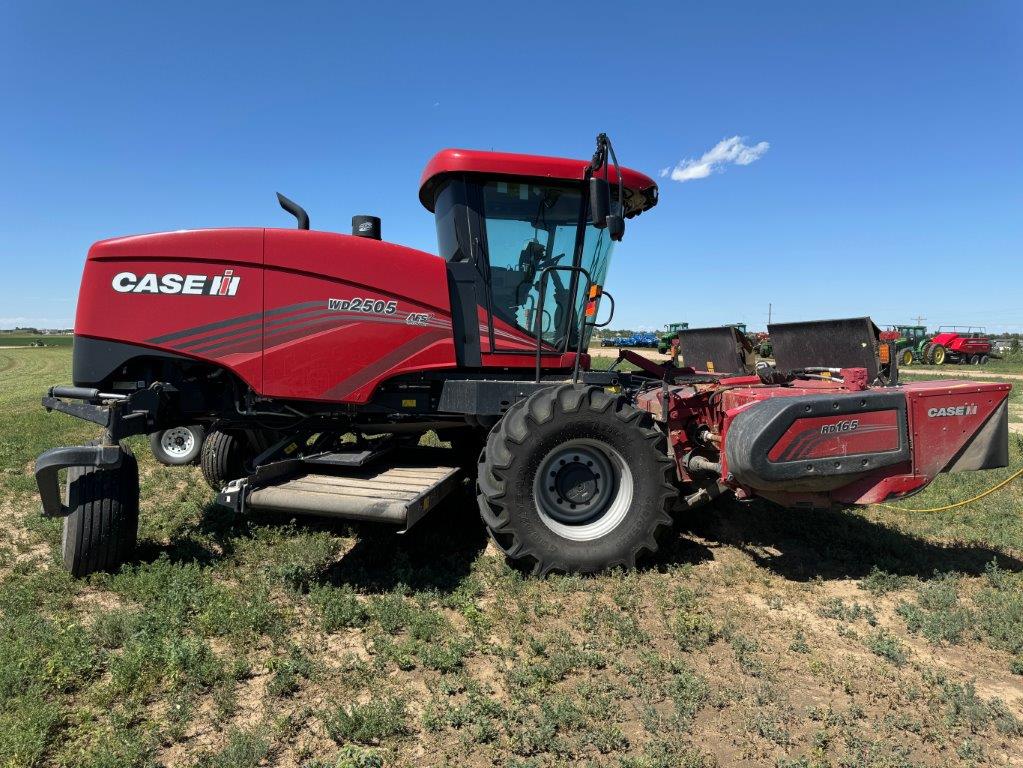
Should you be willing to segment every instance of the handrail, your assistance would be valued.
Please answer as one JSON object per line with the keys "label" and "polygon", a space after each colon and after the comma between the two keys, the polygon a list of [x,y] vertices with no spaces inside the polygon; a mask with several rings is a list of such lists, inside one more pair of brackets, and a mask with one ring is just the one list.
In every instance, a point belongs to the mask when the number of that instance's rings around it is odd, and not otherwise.
{"label": "handrail", "polygon": [[[536,338],[536,363],[535,382],[539,384],[541,375],[542,333],[542,314],[545,303],[547,285],[550,274],[556,271],[562,271],[581,274],[587,280],[583,295],[588,297],[593,283],[590,273],[585,269],[579,266],[551,265],[544,268],[541,273],[539,297],[536,305],[540,311],[536,313],[537,319],[534,323],[534,330]],[[585,312],[580,312],[580,319],[579,336],[576,347],[576,358],[573,373],[573,382],[577,379],[578,373],[580,349],[584,335],[586,320]],[[570,296],[570,302],[571,312],[575,311],[575,296]],[[564,349],[567,353],[570,339],[570,332]],[[571,326],[571,316],[566,326]]]}

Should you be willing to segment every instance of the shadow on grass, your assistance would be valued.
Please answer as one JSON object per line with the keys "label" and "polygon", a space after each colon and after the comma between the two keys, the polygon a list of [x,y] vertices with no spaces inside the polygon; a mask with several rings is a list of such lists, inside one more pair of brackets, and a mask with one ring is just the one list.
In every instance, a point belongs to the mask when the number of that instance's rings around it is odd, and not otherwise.
{"label": "shadow on grass", "polygon": [[457,589],[487,545],[487,535],[472,502],[472,508],[465,496],[456,492],[404,535],[383,526],[366,524],[356,527],[357,544],[324,574],[323,582],[336,585],[347,584],[364,593],[388,592],[401,585],[415,591],[434,591],[445,594]]}
{"label": "shadow on grass", "polygon": [[759,565],[787,579],[802,581],[816,579],[861,579],[876,567],[889,573],[928,579],[936,573],[953,571],[969,575],[981,575],[993,559],[1004,570],[1023,571],[1023,561],[994,548],[974,543],[937,543],[870,520],[848,511],[788,510],[763,501],[744,504],[730,499],[692,512],[682,525],[681,534],[691,533],[706,541],[737,548],[747,553]]}
{"label": "shadow on grass", "polygon": [[[723,500],[683,516],[677,529],[657,554],[639,565],[641,569],[665,569],[678,564],[695,564],[713,559],[715,548],[728,546],[743,550],[760,566],[794,581],[864,578],[876,567],[889,573],[929,579],[937,572],[955,572],[978,576],[993,559],[1004,570],[1023,571],[1023,561],[992,547],[966,543],[937,543],[845,511],[787,510],[763,501],[744,504],[731,500]],[[136,559],[148,563],[165,554],[173,561],[211,564],[233,555],[237,541],[252,536],[255,527],[265,525],[291,525],[300,531],[353,534],[356,544],[315,579],[320,583],[347,584],[364,593],[387,592],[401,586],[416,591],[451,592],[459,587],[488,543],[485,531],[468,493],[455,493],[405,535],[385,525],[351,524],[333,519],[257,513],[240,516],[214,504],[206,505],[197,523],[184,529],[166,545],[142,541]]]}
{"label": "shadow on grass", "polygon": [[252,511],[242,515],[212,503],[204,507],[198,521],[173,535],[167,545],[148,540],[140,541],[135,558],[137,562],[152,562],[165,555],[174,563],[194,562],[209,565],[233,557],[237,541],[251,537],[258,526],[287,526],[298,532],[322,532],[355,537],[356,544],[314,580],[321,583],[348,584],[362,592],[387,592],[401,586],[417,591],[450,592],[458,587],[486,546],[487,536],[472,501],[464,494],[455,492],[406,534],[399,534],[397,527],[381,524],[363,524],[322,517]]}
{"label": "shadow on grass", "polygon": [[135,561],[149,564],[165,554],[174,563],[198,562],[203,565],[208,565],[233,555],[236,540],[250,536],[255,518],[251,516],[242,516],[214,503],[208,503],[202,508],[197,524],[187,524],[171,534],[169,543],[164,544],[148,539],[141,539],[136,547]]}

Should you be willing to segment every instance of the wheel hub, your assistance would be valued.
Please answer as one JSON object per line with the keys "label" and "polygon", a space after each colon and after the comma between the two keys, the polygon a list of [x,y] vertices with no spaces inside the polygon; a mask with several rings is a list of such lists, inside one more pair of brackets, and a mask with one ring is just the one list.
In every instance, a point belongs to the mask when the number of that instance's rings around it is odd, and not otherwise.
{"label": "wheel hub", "polygon": [[554,484],[559,495],[572,503],[581,504],[586,504],[594,498],[598,491],[598,482],[593,472],[587,467],[578,462],[572,462],[558,471]]}
{"label": "wheel hub", "polygon": [[541,461],[534,485],[534,495],[537,509],[545,523],[561,535],[576,540],[591,540],[605,534],[621,521],[631,502],[631,473],[617,452],[595,440],[574,439],[565,442],[548,453]]}
{"label": "wheel hub", "polygon": [[166,431],[163,436],[161,442],[164,449],[168,454],[176,456],[182,456],[191,451],[194,446],[194,436],[190,429],[182,427],[178,427]]}

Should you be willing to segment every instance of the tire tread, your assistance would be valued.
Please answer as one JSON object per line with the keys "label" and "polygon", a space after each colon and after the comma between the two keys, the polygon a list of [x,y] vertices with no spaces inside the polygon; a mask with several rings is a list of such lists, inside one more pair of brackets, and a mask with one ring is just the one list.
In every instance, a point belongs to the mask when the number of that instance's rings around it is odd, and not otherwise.
{"label": "tire tread", "polygon": [[241,442],[237,436],[218,430],[212,430],[207,435],[203,443],[200,455],[200,469],[207,484],[215,491],[219,492],[227,482],[241,476],[242,470]]}
{"label": "tire tread", "polygon": [[137,537],[139,510],[139,483],[137,461],[130,451],[125,448],[121,467],[105,468],[78,466],[69,468],[67,480],[67,502],[72,512],[65,518],[62,545],[62,558],[65,566],[75,577],[82,577],[98,571],[114,571],[133,556]]}
{"label": "tire tread", "polygon": [[532,550],[515,529],[514,520],[505,507],[506,489],[502,471],[509,469],[526,444],[533,429],[548,424],[557,417],[557,411],[567,414],[576,414],[584,410],[596,413],[610,413],[647,445],[648,460],[659,468],[660,488],[655,494],[658,513],[649,532],[631,551],[602,565],[598,570],[616,566],[632,569],[642,556],[656,554],[673,525],[671,509],[677,495],[674,463],[667,454],[666,438],[654,425],[651,415],[638,410],[622,396],[613,396],[598,388],[564,384],[537,392],[513,405],[489,435],[478,473],[477,498],[481,516],[495,544],[506,556],[534,574],[543,576],[552,571],[570,572],[577,570],[566,559],[552,558],[545,560],[543,553]]}

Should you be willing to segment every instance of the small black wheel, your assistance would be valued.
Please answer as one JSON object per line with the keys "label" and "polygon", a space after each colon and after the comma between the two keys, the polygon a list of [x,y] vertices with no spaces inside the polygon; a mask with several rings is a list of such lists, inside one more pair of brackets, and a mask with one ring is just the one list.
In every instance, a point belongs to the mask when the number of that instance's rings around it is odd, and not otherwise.
{"label": "small black wheel", "polygon": [[590,573],[616,566],[632,568],[643,554],[657,552],[661,537],[672,530],[671,506],[676,495],[674,462],[667,455],[665,435],[654,426],[651,416],[634,408],[625,398],[605,393],[602,389],[568,384],[540,390],[512,406],[491,432],[478,469],[478,499],[481,515],[498,547],[517,564],[541,575],[551,572]]}
{"label": "small black wheel", "polygon": [[199,425],[175,427],[150,434],[150,443],[153,454],[157,461],[168,466],[181,466],[195,463],[199,457],[206,431]]}
{"label": "small black wheel", "polygon": [[200,461],[201,471],[206,482],[215,491],[220,491],[229,481],[240,478],[245,474],[244,464],[249,445],[244,436],[212,429],[208,434],[202,445]]}
{"label": "small black wheel", "polygon": [[137,538],[139,510],[139,481],[137,459],[125,448],[120,466],[115,468],[100,468],[88,466],[73,466],[68,469],[67,484],[67,505],[72,512],[63,520],[62,545],[62,557],[65,568],[76,577],[83,577],[98,571],[115,571],[133,556]]}
{"label": "small black wheel", "polygon": [[978,361],[980,365],[987,365],[990,359],[988,355],[984,354],[985,355],[980,355],[979,360],[980,361]]}

